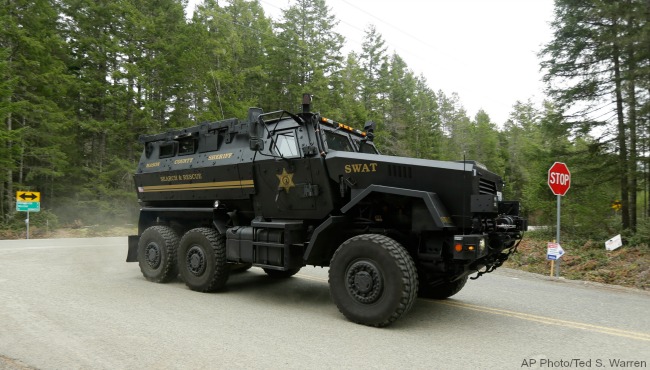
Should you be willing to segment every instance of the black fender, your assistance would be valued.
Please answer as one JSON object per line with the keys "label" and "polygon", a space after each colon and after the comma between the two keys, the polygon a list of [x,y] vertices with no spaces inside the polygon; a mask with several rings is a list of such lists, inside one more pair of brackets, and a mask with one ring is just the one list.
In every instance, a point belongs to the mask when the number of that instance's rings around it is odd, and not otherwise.
{"label": "black fender", "polygon": [[413,231],[434,231],[446,229],[452,231],[455,227],[447,210],[436,193],[377,185],[372,185],[362,190],[353,190],[352,199],[340,209],[343,215],[330,216],[315,229],[311,236],[303,258],[307,264],[322,265],[328,264],[330,255],[338,248],[338,242],[342,242],[339,238],[344,235],[342,227],[353,224],[351,217],[345,214],[361,201],[374,193],[382,193],[413,198],[419,200],[413,210],[416,221],[413,225]]}
{"label": "black fender", "polygon": [[423,191],[400,188],[378,185],[371,185],[364,189],[352,189],[352,199],[345,205],[341,208],[341,212],[345,214],[362,200],[374,193],[380,193],[421,199],[425,207],[427,214],[431,217],[432,225],[428,225],[421,229],[432,230],[452,229],[455,228],[450,215],[439,197],[436,193]]}
{"label": "black fender", "polygon": [[330,216],[313,231],[303,257],[304,261],[308,264],[321,265],[327,265],[329,262],[330,252],[332,252],[338,248],[337,239],[337,234],[334,230],[340,225],[349,221],[348,216]]}

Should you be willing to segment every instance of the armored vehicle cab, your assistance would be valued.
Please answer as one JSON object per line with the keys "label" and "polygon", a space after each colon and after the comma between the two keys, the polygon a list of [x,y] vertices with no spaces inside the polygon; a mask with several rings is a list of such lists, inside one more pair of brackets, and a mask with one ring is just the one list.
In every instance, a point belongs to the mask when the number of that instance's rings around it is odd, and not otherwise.
{"label": "armored vehicle cab", "polygon": [[328,266],[331,296],[341,312],[351,321],[372,326],[387,326],[407,312],[417,296],[443,299],[460,291],[471,274],[479,276],[500,266],[515,249],[528,225],[519,214],[519,202],[502,200],[503,183],[500,177],[475,161],[450,162],[380,155],[373,143],[374,124],[370,123],[362,131],[310,112],[311,96],[305,95],[302,113],[294,114],[284,111],[266,113],[252,107],[246,120],[230,119],[139,138],[144,148],[135,176],[135,183],[141,207],[137,235],[129,236],[128,262],[138,262],[145,279],[164,283],[180,274],[189,289],[204,292],[216,291],[224,286],[232,269],[257,266],[273,277],[291,277],[305,265]]}

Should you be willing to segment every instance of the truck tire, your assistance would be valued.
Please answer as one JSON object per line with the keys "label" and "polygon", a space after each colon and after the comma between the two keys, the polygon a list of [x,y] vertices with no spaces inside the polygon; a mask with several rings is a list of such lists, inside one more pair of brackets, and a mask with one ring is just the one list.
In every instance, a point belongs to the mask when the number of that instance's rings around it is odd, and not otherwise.
{"label": "truck tire", "polygon": [[185,283],[191,290],[203,292],[213,292],[223,288],[229,276],[230,268],[226,259],[226,249],[225,236],[210,228],[196,228],[189,231],[181,238],[178,251],[179,268],[181,276]]}
{"label": "truck tire", "polygon": [[423,298],[436,299],[445,299],[454,295],[460,291],[465,285],[468,280],[468,276],[459,279],[452,282],[444,282],[433,286],[423,281],[420,281],[419,292],[419,297]]}
{"label": "truck tire", "polygon": [[294,275],[300,271],[300,268],[295,268],[282,271],[283,270],[277,270],[264,268],[265,273],[270,277],[275,278],[288,278]]}
{"label": "truck tire", "polygon": [[151,226],[141,234],[138,245],[138,260],[141,271],[143,275],[147,280],[159,283],[167,282],[174,278],[178,275],[178,269],[176,261],[177,248],[179,243],[179,238],[175,231],[171,228],[167,226]]}
{"label": "truck tire", "polygon": [[412,258],[401,244],[386,236],[375,234],[365,234],[353,237],[341,244],[334,254],[330,262],[329,277],[330,293],[340,312],[351,321],[361,324],[379,327],[387,326],[409,311],[417,296],[418,284],[417,271]]}

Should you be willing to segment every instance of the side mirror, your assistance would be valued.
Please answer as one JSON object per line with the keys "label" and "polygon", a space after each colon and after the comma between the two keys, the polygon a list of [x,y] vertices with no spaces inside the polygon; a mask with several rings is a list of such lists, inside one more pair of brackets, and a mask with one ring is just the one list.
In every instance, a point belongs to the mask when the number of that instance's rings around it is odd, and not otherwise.
{"label": "side mirror", "polygon": [[364,126],[364,131],[366,132],[366,136],[368,140],[369,141],[373,141],[374,137],[374,131],[376,127],[376,123],[372,121],[367,121]]}
{"label": "side mirror", "polygon": [[248,114],[249,130],[249,146],[252,151],[260,151],[264,149],[264,141],[260,137],[260,131],[263,127],[264,123],[260,118],[260,115],[263,114],[263,110],[260,108],[249,108]]}
{"label": "side mirror", "polygon": [[250,150],[255,151],[262,151],[264,148],[264,142],[262,139],[258,138],[252,138],[249,140],[249,144]]}

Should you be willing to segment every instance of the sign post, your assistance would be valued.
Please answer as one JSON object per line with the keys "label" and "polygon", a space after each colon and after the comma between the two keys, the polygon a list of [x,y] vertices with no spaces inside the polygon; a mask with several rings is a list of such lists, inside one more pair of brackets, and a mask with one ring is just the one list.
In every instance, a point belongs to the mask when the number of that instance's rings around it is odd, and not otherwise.
{"label": "sign post", "polygon": [[16,191],[16,211],[23,212],[28,212],[25,220],[26,226],[26,239],[29,239],[29,215],[30,211],[35,212],[40,212],[40,192],[26,191]]}
{"label": "sign post", "polygon": [[[556,237],[556,241],[557,245],[560,245],[560,227],[561,205],[561,197],[565,195],[569,189],[571,182],[571,175],[569,170],[565,163],[559,162],[555,162],[548,171],[548,184],[552,191],[557,197],[557,214]],[[558,257],[555,272],[556,277],[559,277],[560,271],[560,260]]]}

